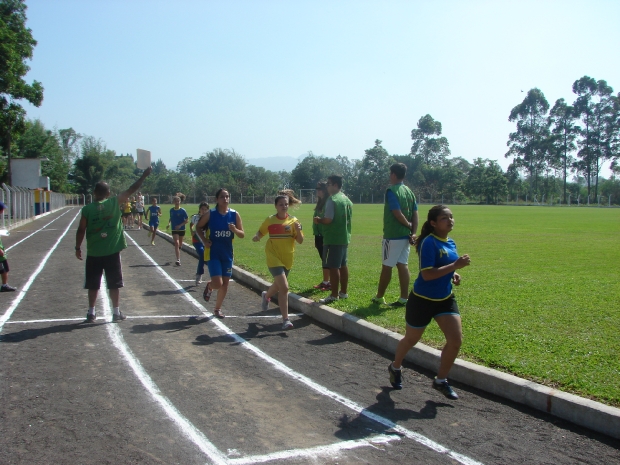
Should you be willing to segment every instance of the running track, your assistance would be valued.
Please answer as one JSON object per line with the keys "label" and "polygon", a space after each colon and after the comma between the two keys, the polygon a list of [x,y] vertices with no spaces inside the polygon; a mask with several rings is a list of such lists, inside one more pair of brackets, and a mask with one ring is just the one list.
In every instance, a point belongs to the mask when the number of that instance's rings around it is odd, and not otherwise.
{"label": "running track", "polygon": [[463,386],[456,386],[462,398],[455,402],[448,401],[430,388],[430,373],[410,367],[405,373],[405,390],[393,391],[387,382],[386,369],[390,356],[300,315],[292,318],[296,329],[282,333],[278,309],[261,312],[258,294],[233,282],[224,305],[225,320],[212,319],[212,305],[201,301],[202,288],[193,286],[196,260],[184,253],[181,267],[175,267],[173,246],[161,239],[152,248],[144,231],[128,231],[128,248],[122,255],[126,287],[121,292],[121,309],[130,317],[124,323],[110,324],[109,300],[100,297],[97,324],[83,324],[87,302],[83,284],[83,263],[75,259],[73,250],[79,210],[67,207],[14,231],[5,241],[11,268],[10,281],[20,292],[0,294],[0,463],[121,463],[240,464],[244,463],[345,464],[423,463],[434,464],[551,463],[620,463],[620,452],[614,440]]}

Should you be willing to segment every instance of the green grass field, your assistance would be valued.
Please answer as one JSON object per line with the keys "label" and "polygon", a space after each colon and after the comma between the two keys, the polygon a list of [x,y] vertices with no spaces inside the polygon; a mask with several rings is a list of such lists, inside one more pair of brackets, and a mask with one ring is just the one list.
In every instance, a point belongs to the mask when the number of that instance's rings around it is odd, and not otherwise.
{"label": "green grass field", "polygon": [[[620,406],[620,247],[620,210],[599,208],[498,207],[493,206],[454,206],[455,227],[451,236],[456,242],[460,254],[469,253],[473,265],[462,270],[463,282],[456,292],[463,320],[464,336],[461,358],[614,406]],[[353,237],[349,248],[350,298],[333,304],[334,307],[400,333],[404,332],[404,310],[371,304],[370,299],[375,295],[381,264],[382,205],[353,205]],[[317,300],[326,294],[312,288],[321,278],[321,267],[311,230],[312,205],[302,205],[298,210],[288,212],[299,218],[305,228],[306,240],[296,251],[295,265],[289,277],[291,291]],[[235,239],[235,264],[271,280],[264,259],[265,238],[259,243],[252,243],[251,238],[265,217],[276,212],[271,205],[232,205],[243,218],[246,239]],[[423,342],[438,349],[443,345],[443,336],[435,324],[431,324],[424,335]],[[385,299],[393,302],[398,296],[397,275],[395,271]],[[409,260],[413,280],[417,274],[417,261],[413,250]],[[162,206],[162,227],[167,223],[169,206]],[[419,208],[422,224],[430,206],[422,204]],[[185,205],[190,216],[197,212],[197,205]]]}

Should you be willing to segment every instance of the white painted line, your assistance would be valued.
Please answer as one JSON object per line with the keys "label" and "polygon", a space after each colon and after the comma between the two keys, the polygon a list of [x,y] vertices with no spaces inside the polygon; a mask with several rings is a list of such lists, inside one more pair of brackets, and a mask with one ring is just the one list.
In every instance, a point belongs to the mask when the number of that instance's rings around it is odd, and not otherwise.
{"label": "white painted line", "polygon": [[42,259],[39,265],[27,282],[22,288],[17,291],[17,295],[10,306],[0,318],[0,333],[4,325],[9,319],[14,311],[22,300],[40,272],[42,271],[45,266],[47,261],[71,227],[73,223],[80,213],[79,211],[76,215],[48,252]]}
{"label": "white painted line", "polygon": [[[201,451],[211,460],[216,464],[221,465],[227,465],[226,458],[190,421],[186,419],[162,393],[144,369],[125,342],[118,324],[106,324],[106,328],[114,346],[118,349],[127,363],[145,388],[151,395],[156,402],[158,402],[168,416],[179,428],[182,434],[189,440],[198,446]],[[102,278],[102,291],[99,295],[103,305],[103,312],[105,321],[111,322],[112,318],[110,305],[106,290],[105,282]]]}
{"label": "white painted line", "polygon": [[[453,451],[426,437],[400,426],[388,419],[368,411],[364,407],[317,383],[305,376],[296,372],[284,364],[265,353],[232,331],[218,319],[211,319],[211,322],[225,334],[230,336],[240,346],[250,351],[283,373],[297,380],[318,393],[335,401],[362,415],[379,423],[439,453],[444,454],[465,465],[482,465],[478,461]],[[196,308],[203,311],[204,315],[213,316],[210,312],[204,310],[204,307],[187,292],[152,259],[132,238],[128,236],[134,244],[155,267],[165,279],[178,289],[183,296]]]}
{"label": "white painted line", "polygon": [[[10,250],[24,241],[29,238],[45,229],[46,227],[66,214],[72,210],[67,210],[67,211],[63,213],[56,218],[40,228],[35,231],[31,234],[25,237],[19,241],[9,247],[8,247],[4,250],[8,251]],[[56,229],[50,229],[47,231],[56,231]]]}
{"label": "white painted line", "polygon": [[322,446],[306,449],[288,450],[260,456],[252,456],[235,459],[229,459],[228,463],[234,465],[241,465],[263,463],[277,460],[305,458],[317,459],[321,457],[333,457],[333,455],[342,450],[349,450],[361,447],[372,447],[376,448],[375,444],[385,444],[391,441],[402,439],[398,436],[394,435],[379,435],[368,439],[345,441],[326,446]]}
{"label": "white painted line", "polygon": [[[41,323],[60,322],[83,321],[87,318],[83,317],[77,317],[75,318],[42,319],[34,320],[8,321],[4,324],[32,324]],[[135,316],[127,316],[127,320],[152,319],[174,319],[197,318],[205,315],[199,315],[193,314],[191,315],[157,315]],[[257,318],[281,319],[281,315],[277,315],[272,315],[241,316],[227,316],[227,318],[249,319],[249,320]],[[291,314],[288,316],[303,316],[303,314]]]}

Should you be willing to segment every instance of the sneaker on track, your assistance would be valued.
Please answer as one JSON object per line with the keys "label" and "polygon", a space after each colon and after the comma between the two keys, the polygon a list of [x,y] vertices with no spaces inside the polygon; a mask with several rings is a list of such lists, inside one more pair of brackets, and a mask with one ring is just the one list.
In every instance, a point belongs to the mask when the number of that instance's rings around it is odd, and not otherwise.
{"label": "sneaker on track", "polygon": [[118,313],[120,314],[114,314],[113,313],[112,322],[116,322],[125,320],[127,317],[121,312]]}
{"label": "sneaker on track", "polygon": [[86,321],[87,323],[91,323],[95,322],[96,318],[97,318],[96,314],[94,314],[88,313],[86,317]]}
{"label": "sneaker on track", "polygon": [[288,318],[283,321],[282,330],[286,330],[291,329],[293,328],[293,324]]}
{"label": "sneaker on track", "polygon": [[196,286],[200,284],[201,282],[202,284],[202,275],[198,274],[196,274],[195,280],[195,284]]}
{"label": "sneaker on track", "polygon": [[16,291],[16,288],[11,286],[7,284],[3,284],[0,288],[0,292],[12,292]]}
{"label": "sneaker on track", "polygon": [[262,311],[267,311],[268,309],[268,304],[270,300],[266,298],[267,292],[265,291],[264,290],[261,294],[261,307]]}
{"label": "sneaker on track", "polygon": [[180,260],[176,260],[175,265],[177,266],[181,266],[181,264]]}
{"label": "sneaker on track", "polygon": [[319,300],[319,303],[324,304],[328,304],[339,300],[339,297],[335,297],[331,295],[330,295],[325,298]]}
{"label": "sneaker on track", "polygon": [[396,370],[392,367],[392,363],[390,363],[388,367],[389,376],[390,382],[393,388],[397,390],[401,390],[402,388],[402,370]]}
{"label": "sneaker on track", "polygon": [[210,287],[211,281],[207,281],[207,283],[204,291],[203,292],[203,299],[207,302],[209,302],[211,296],[213,291]]}
{"label": "sneaker on track", "polygon": [[456,392],[452,388],[449,384],[447,380],[440,383],[433,381],[432,385],[433,389],[434,389],[440,392],[447,398],[452,400],[456,400],[459,398]]}

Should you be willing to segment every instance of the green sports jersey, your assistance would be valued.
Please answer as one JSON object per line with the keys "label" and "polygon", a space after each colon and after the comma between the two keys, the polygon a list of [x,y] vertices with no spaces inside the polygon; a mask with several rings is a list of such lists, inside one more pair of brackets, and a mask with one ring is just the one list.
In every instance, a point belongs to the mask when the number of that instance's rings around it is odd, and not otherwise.
{"label": "green sports jersey", "polygon": [[83,207],[82,210],[82,216],[86,218],[87,222],[86,236],[87,248],[87,256],[92,256],[97,257],[110,255],[119,252],[127,247],[121,220],[121,212],[117,197],[113,197],[102,201],[96,201]]}
{"label": "green sports jersey", "polygon": [[334,215],[330,224],[322,225],[323,245],[346,245],[350,244],[351,234],[352,203],[348,197],[340,192],[329,197],[328,202],[333,202],[333,211]]}
{"label": "green sports jersey", "polygon": [[409,236],[411,230],[407,227],[403,225],[394,217],[388,201],[388,192],[391,191],[395,196],[399,203],[400,209],[407,220],[410,221],[416,208],[416,198],[412,191],[402,183],[398,183],[389,187],[386,191],[384,206],[384,216],[383,239],[395,239]]}
{"label": "green sports jersey", "polygon": [[1,238],[0,239],[0,248],[4,253],[4,255],[2,256],[0,256],[0,262],[5,261],[6,261],[7,257],[6,254]]}

